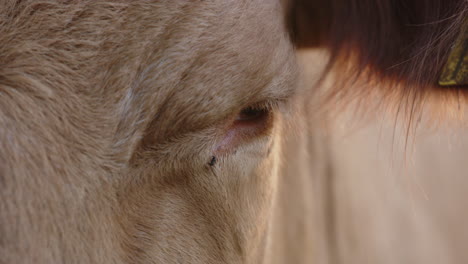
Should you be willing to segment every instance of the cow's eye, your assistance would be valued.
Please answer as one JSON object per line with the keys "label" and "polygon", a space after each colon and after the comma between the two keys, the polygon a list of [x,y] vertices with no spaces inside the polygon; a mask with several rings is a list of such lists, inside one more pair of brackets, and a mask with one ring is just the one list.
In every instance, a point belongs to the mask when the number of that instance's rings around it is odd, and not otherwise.
{"label": "cow's eye", "polygon": [[248,106],[239,111],[229,127],[226,130],[223,138],[218,145],[216,149],[219,154],[228,153],[236,149],[237,147],[254,139],[263,136],[268,135],[272,128],[276,103],[267,102],[269,103],[259,103]]}
{"label": "cow's eye", "polygon": [[273,111],[273,105],[266,103],[256,103],[258,104],[251,105],[244,108],[238,113],[233,123],[232,128],[236,130],[244,136],[254,136],[259,134],[263,132],[268,129],[271,124]]}
{"label": "cow's eye", "polygon": [[265,108],[261,108],[249,106],[241,110],[241,111],[236,118],[236,122],[260,122],[264,119],[268,118],[269,113],[269,109]]}

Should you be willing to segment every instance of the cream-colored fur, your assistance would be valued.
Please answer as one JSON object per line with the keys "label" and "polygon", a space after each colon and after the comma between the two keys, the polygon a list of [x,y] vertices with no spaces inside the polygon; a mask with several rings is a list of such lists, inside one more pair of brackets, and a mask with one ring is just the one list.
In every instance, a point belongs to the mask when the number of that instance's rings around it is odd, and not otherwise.
{"label": "cream-colored fur", "polygon": [[[280,152],[281,110],[275,110],[273,126],[253,138],[239,139],[236,146],[218,153],[217,149],[232,118],[246,106],[268,100],[285,100],[294,94],[296,71],[293,49],[282,21],[283,13],[279,2],[267,1],[96,1],[4,1],[0,6],[0,128],[1,229],[0,263],[260,263],[267,251]],[[218,162],[210,167],[211,156],[216,156]]]}

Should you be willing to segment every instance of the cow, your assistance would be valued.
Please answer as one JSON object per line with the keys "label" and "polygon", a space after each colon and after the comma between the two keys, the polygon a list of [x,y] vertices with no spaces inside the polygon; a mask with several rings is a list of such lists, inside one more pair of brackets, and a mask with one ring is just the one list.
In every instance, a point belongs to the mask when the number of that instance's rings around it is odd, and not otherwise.
{"label": "cow", "polygon": [[[468,8],[465,1],[344,1],[108,1],[18,1],[3,1],[0,8],[0,263],[351,263],[363,260],[358,258],[342,259],[335,226],[347,216],[333,207],[336,198],[333,177],[346,162],[336,163],[334,143],[330,141],[320,115],[337,105],[340,112],[352,100],[371,102],[377,96],[411,125],[426,98],[432,96],[438,105],[462,101],[463,90],[458,87],[442,90],[433,81],[439,76],[460,31]],[[311,58],[308,53],[296,55],[297,49],[318,48]],[[313,74],[300,69],[299,63],[312,65]],[[395,260],[406,260],[403,255],[395,254]],[[450,104],[442,110],[450,111],[455,105]]]}

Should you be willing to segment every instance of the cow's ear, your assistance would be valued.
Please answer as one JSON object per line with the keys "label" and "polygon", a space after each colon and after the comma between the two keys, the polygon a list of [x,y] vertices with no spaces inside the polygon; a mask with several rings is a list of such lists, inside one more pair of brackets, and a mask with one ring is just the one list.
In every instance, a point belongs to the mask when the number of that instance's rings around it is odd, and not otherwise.
{"label": "cow's ear", "polygon": [[[305,48],[321,46],[327,47],[331,52],[331,58],[335,65],[341,65],[360,73],[369,73],[373,77],[379,77],[398,82],[404,81],[414,87],[433,87],[437,85],[443,69],[447,63],[451,49],[462,34],[463,42],[467,38],[462,26],[468,12],[468,3],[464,0],[359,0],[290,0],[287,10],[287,22],[292,40],[298,48]],[[352,61],[352,67],[348,66]]]}

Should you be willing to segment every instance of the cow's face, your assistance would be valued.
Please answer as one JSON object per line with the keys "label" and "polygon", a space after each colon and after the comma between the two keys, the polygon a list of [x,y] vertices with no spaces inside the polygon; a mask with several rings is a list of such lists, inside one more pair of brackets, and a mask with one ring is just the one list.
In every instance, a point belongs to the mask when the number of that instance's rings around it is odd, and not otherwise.
{"label": "cow's face", "polygon": [[[154,38],[153,55],[142,67],[138,82],[122,101],[131,113],[139,104],[138,93],[147,89],[145,94],[152,94],[145,103],[152,106],[146,117],[147,122],[138,132],[138,139],[129,150],[128,166],[118,171],[119,180],[115,190],[120,211],[116,218],[125,234],[121,240],[128,258],[157,260],[162,264],[176,260],[181,263],[258,263],[265,246],[268,222],[275,185],[275,169],[278,163],[278,131],[281,120],[280,108],[285,106],[294,86],[294,56],[280,20],[280,7],[272,3],[222,1],[217,3],[185,4],[163,22],[153,22],[163,25],[160,37]],[[123,116],[134,114],[123,111]]]}
{"label": "cow's face", "polygon": [[1,210],[2,256],[6,261],[44,263],[60,262],[105,263],[125,262],[130,263],[259,263],[267,242],[267,232],[274,193],[282,115],[294,90],[295,68],[294,56],[282,20],[281,5],[272,1],[161,1],[137,3],[124,2],[110,4],[99,1],[89,3],[45,4],[24,1],[19,5],[8,4],[1,10],[3,23],[0,39],[2,66],[0,70],[1,149]]}

